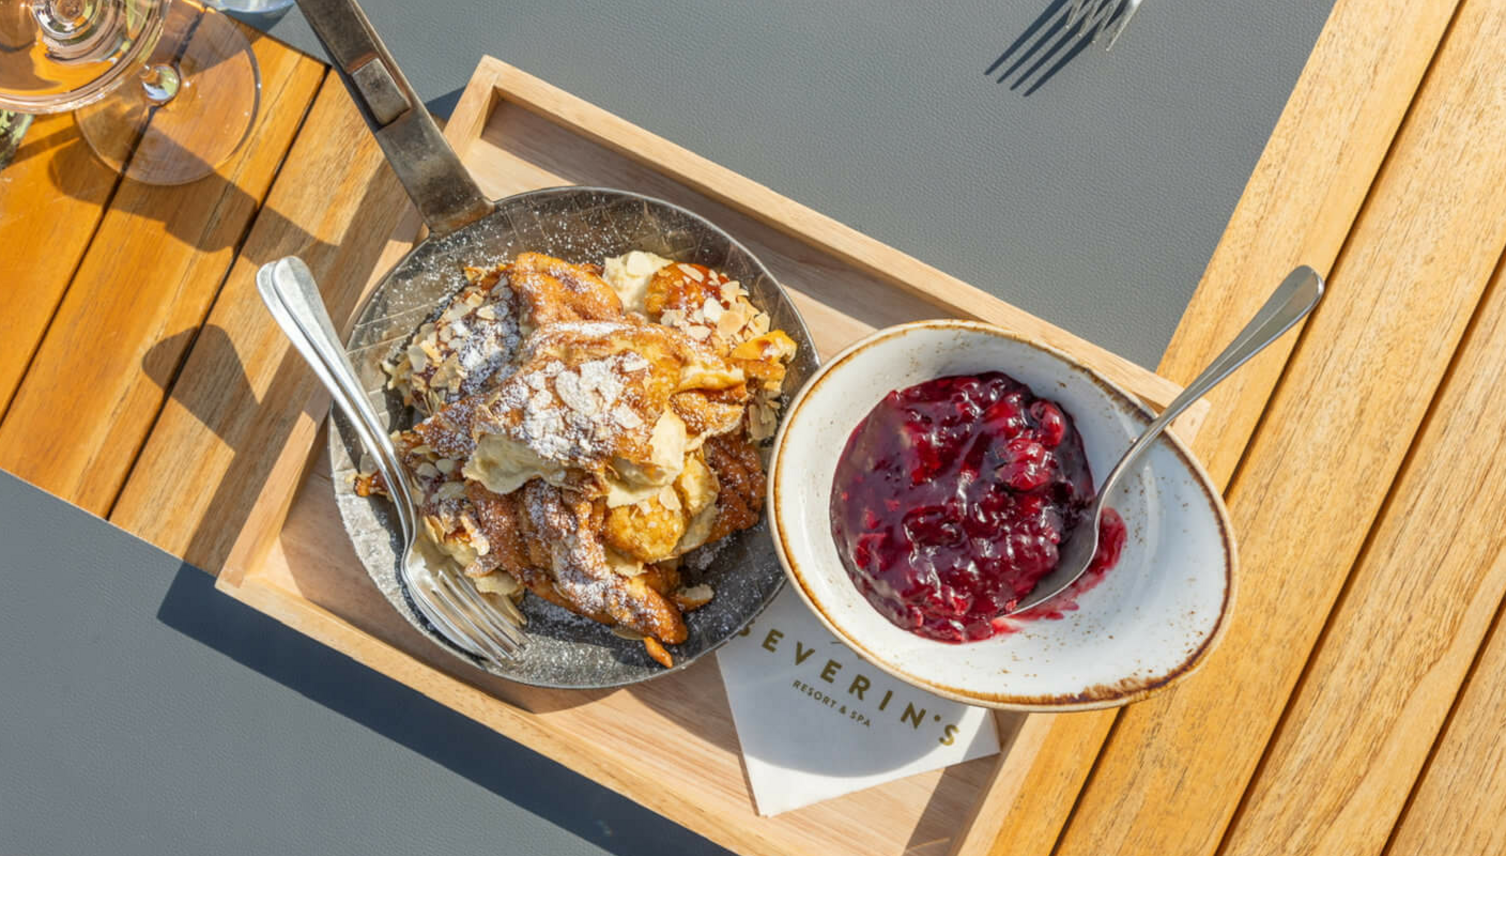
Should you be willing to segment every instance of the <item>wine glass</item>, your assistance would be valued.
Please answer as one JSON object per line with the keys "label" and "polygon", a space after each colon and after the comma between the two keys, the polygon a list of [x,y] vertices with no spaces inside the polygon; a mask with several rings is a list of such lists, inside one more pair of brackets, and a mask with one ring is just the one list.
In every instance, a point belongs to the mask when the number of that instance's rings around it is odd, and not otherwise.
{"label": "wine glass", "polygon": [[233,20],[186,0],[0,0],[0,107],[25,115],[73,111],[81,133],[102,160],[135,180],[156,184],[180,184],[204,177],[238,148],[252,128],[260,92],[259,70],[249,44]]}

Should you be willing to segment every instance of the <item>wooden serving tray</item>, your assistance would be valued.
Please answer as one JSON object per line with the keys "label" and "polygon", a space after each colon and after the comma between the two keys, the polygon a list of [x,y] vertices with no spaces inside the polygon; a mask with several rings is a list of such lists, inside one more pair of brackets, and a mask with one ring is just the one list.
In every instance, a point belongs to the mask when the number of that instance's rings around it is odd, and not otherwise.
{"label": "wooden serving tray", "polygon": [[[555,691],[518,686],[463,665],[413,630],[374,588],[346,539],[335,505],[320,428],[329,400],[311,396],[220,576],[219,588],[235,598],[737,852],[850,854],[987,850],[1044,733],[1045,716],[998,714],[1002,754],[911,777],[770,818],[756,816],[741,762],[738,740],[714,659],[640,686],[597,692]],[[706,216],[747,245],[780,279],[805,316],[823,358],[878,327],[910,320],[950,316],[988,320],[1061,347],[1158,407],[1175,395],[1177,386],[1071,334],[490,57],[482,59],[445,131],[484,189],[495,197],[568,182],[625,188],[668,199]],[[372,283],[418,236],[419,223],[411,215],[390,244]],[[1202,418],[1206,406],[1183,416],[1176,429],[1186,438]]]}

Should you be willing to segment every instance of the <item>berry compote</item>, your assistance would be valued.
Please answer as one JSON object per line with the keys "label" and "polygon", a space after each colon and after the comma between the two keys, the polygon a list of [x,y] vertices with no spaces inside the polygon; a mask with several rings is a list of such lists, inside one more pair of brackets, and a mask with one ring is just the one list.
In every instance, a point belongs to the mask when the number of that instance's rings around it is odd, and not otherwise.
{"label": "berry compote", "polygon": [[[980,640],[1015,629],[1004,618],[1058,562],[1058,545],[1077,526],[1093,496],[1093,482],[1080,435],[1070,415],[1053,402],[1036,397],[1027,386],[1001,372],[939,378],[888,394],[852,432],[836,468],[830,510],[833,535],[851,579],[873,606],[897,626],[929,638],[952,643]],[[1095,584],[1118,559],[1126,531],[1118,515],[1106,510],[1094,564],[1073,588]],[[1026,614],[1034,617],[1061,617],[1055,600]]]}

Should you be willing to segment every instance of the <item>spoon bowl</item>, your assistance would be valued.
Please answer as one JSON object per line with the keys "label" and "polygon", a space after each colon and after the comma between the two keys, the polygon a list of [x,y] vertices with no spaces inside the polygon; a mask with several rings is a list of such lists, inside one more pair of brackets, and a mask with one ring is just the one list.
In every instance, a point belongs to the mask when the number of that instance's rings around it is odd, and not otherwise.
{"label": "spoon bowl", "polygon": [[1215,360],[1180,394],[1164,410],[1129,447],[1099,485],[1093,502],[1078,525],[1058,548],[1058,563],[1055,569],[1040,579],[1028,595],[1017,603],[1008,615],[1019,615],[1061,594],[1087,572],[1098,549],[1102,517],[1110,496],[1121,478],[1139,459],[1166,427],[1212,388],[1296,324],[1316,306],[1324,290],[1324,280],[1312,269],[1304,264],[1289,274],[1247,326]]}

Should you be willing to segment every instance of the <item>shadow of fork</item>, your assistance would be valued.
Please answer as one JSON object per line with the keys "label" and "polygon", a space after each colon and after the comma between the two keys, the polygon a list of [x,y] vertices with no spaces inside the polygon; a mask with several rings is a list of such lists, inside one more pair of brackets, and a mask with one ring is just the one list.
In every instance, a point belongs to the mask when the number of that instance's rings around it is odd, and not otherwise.
{"label": "shadow of fork", "polygon": [[1018,91],[1029,82],[1022,95],[1030,97],[1101,35],[1108,35],[1106,49],[1111,47],[1138,8],[1140,0],[1052,0],[1046,8],[984,72],[989,77],[1008,64],[998,76],[997,83],[1003,83],[1021,72],[1009,87],[1010,91]]}

